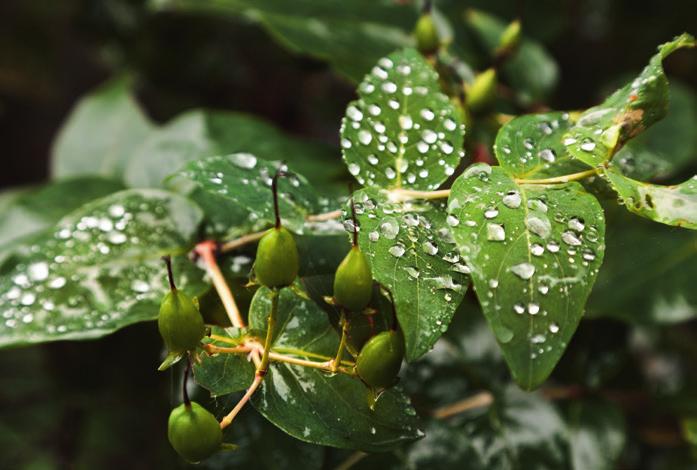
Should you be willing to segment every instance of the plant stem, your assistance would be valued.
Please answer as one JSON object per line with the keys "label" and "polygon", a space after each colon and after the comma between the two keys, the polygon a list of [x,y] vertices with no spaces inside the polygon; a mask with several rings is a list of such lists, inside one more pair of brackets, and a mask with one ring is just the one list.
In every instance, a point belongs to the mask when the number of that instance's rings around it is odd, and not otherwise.
{"label": "plant stem", "polygon": [[556,184],[565,183],[582,179],[591,176],[597,175],[599,170],[594,168],[584,171],[576,173],[551,178],[543,179],[515,179],[516,184]]}
{"label": "plant stem", "polygon": [[306,221],[311,222],[319,222],[331,220],[339,218],[342,214],[342,210],[338,210],[332,211],[326,213],[310,215],[306,216]]}
{"label": "plant stem", "polygon": [[220,421],[220,425],[221,429],[225,429],[226,427],[230,425],[236,416],[242,409],[250,399],[256,391],[260,385],[263,380],[263,376],[255,375],[254,380],[249,388],[245,394],[231,411]]}
{"label": "plant stem", "polygon": [[161,259],[165,262],[167,270],[168,278],[170,289],[173,292],[177,290],[176,285],[174,279],[172,267],[171,258],[169,255],[161,257],[163,258]]}
{"label": "plant stem", "polygon": [[355,465],[370,454],[360,451],[355,451],[357,452],[352,453],[349,457],[336,467],[334,470],[349,470]]}
{"label": "plant stem", "polygon": [[257,369],[256,374],[263,376],[268,372],[269,355],[273,338],[273,330],[275,326],[276,319],[278,308],[279,289],[272,289],[272,304],[267,323],[267,329],[266,336],[263,348],[263,352],[261,362]]}
{"label": "plant stem", "polygon": [[485,391],[470,397],[437,409],[431,415],[437,419],[444,419],[472,409],[487,407],[493,403],[494,399],[492,393]]}
{"label": "plant stem", "polygon": [[187,385],[188,379],[191,369],[192,365],[190,357],[187,354],[187,364],[184,373],[182,384],[182,394],[184,403],[187,408],[190,408],[191,404],[190,398],[188,394]]}
{"label": "plant stem", "polygon": [[262,238],[266,231],[267,230],[251,233],[225,243],[221,246],[220,251],[224,253],[230,251],[234,250],[243,246],[247,244],[255,242]]}
{"label": "plant stem", "polygon": [[406,201],[413,199],[418,199],[429,200],[447,198],[450,194],[450,189],[431,191],[422,191],[403,189],[395,189],[390,191],[390,198],[396,202]]}
{"label": "plant stem", "polygon": [[331,371],[336,372],[341,362],[343,354],[346,344],[348,332],[348,324],[346,316],[346,311],[342,307],[341,312],[340,323],[342,330],[341,338],[340,341],[335,358],[331,362]]}
{"label": "plant stem", "polygon": [[213,241],[205,241],[198,244],[194,251],[203,258],[208,273],[211,278],[221,300],[232,325],[237,328],[244,328],[245,324],[228,285],[219,267],[215,256],[216,246]]}

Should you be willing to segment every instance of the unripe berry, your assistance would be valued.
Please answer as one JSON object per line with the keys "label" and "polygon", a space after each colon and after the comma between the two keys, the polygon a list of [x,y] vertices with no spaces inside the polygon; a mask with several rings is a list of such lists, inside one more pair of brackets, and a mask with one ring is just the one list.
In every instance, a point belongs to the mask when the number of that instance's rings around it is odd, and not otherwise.
{"label": "unripe berry", "polygon": [[337,269],[333,285],[335,302],[339,305],[351,311],[357,312],[363,310],[370,302],[372,295],[372,289],[373,281],[369,265],[365,256],[356,244],[348,253]]}
{"label": "unripe berry", "polygon": [[175,289],[166,294],[162,301],[158,318],[158,328],[168,350],[172,353],[182,353],[193,350],[198,346],[205,333],[205,326],[201,315],[192,300],[179,290]]}
{"label": "unripe berry", "polygon": [[261,284],[269,288],[280,288],[290,286],[297,276],[299,268],[299,258],[296,244],[292,234],[286,228],[278,226],[271,229],[261,238],[258,246],[254,269],[256,280]]}
{"label": "unripe berry", "polygon": [[171,411],[168,423],[168,438],[172,446],[179,455],[189,462],[194,463],[204,460],[220,449],[222,441],[222,431],[219,424],[214,415],[194,401],[188,405],[182,404]]}
{"label": "unripe berry", "polygon": [[404,347],[402,335],[397,331],[390,330],[382,332],[370,339],[363,347],[356,361],[356,371],[358,375],[365,383],[374,388],[381,389],[388,388],[395,384],[398,372],[399,372],[404,355]]}

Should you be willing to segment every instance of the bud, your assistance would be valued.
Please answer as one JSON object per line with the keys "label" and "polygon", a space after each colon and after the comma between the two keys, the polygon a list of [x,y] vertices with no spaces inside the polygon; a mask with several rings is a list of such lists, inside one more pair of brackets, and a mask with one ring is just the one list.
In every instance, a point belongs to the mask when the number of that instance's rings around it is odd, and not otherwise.
{"label": "bud", "polygon": [[518,47],[521,37],[521,24],[519,20],[515,20],[509,24],[500,36],[497,51],[510,51]]}
{"label": "bud", "polygon": [[417,47],[420,52],[427,55],[434,54],[440,48],[440,41],[437,29],[431,13],[429,12],[424,12],[417,22],[414,31],[414,35],[416,39]]}
{"label": "bud", "polygon": [[472,84],[466,87],[466,102],[469,109],[475,112],[485,109],[494,100],[496,93],[497,76],[495,68],[490,68],[476,76]]}

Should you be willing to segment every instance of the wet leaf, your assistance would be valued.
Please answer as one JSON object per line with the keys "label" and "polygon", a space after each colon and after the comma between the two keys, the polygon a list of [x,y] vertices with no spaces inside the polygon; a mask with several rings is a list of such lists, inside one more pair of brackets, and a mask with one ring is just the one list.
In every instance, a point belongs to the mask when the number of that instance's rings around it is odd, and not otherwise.
{"label": "wet leaf", "polygon": [[552,371],[570,340],[582,316],[585,304],[603,258],[605,222],[602,210],[597,200],[576,183],[560,185],[530,185],[518,184],[500,168],[486,165],[474,165],[465,171],[453,186],[448,204],[450,214],[461,221],[452,231],[465,262],[471,270],[475,290],[491,328],[496,336],[514,378],[522,388],[531,389],[540,385]]}
{"label": "wet leaf", "polygon": [[[335,447],[357,449],[374,452],[384,451],[422,436],[415,413],[407,398],[399,388],[390,389],[381,396],[373,411],[369,407],[369,390],[359,379],[342,374],[332,375],[317,369],[277,362],[273,362],[261,388],[252,399],[253,406],[271,422],[295,438],[308,442]],[[283,289],[279,301],[279,327],[273,347],[275,351],[291,354],[305,359],[323,361],[335,356],[339,338],[324,312],[312,301],[299,296],[293,290]],[[257,293],[251,307],[250,324],[255,329],[264,329],[271,302],[269,289],[262,288]]]}
{"label": "wet leaf", "polygon": [[669,87],[662,63],[665,58],[673,52],[684,47],[695,47],[697,44],[691,35],[683,34],[672,41],[659,46],[657,54],[653,56],[642,72],[631,82],[615,92],[601,104],[587,110],[580,116],[576,125],[565,135],[564,144],[574,157],[594,167],[608,161],[623,144],[667,115],[669,99]]}
{"label": "wet leaf", "polygon": [[0,252],[11,252],[10,245],[25,242],[25,237],[39,232],[51,226],[66,214],[90,201],[117,191],[123,189],[123,185],[115,181],[99,177],[78,177],[51,183],[38,188],[25,188],[12,193],[3,193],[4,197],[0,205]]}
{"label": "wet leaf", "polygon": [[425,438],[410,446],[406,451],[406,465],[400,468],[431,468],[456,469],[463,468],[463,462],[467,462],[467,469],[477,470],[521,468],[554,470],[567,467],[569,460],[569,446],[566,425],[554,406],[536,394],[525,393],[514,387],[507,387],[488,409],[471,411],[459,418],[455,417],[447,421],[431,421],[427,427]]}
{"label": "wet leaf", "polygon": [[161,0],[155,3],[158,7],[185,11],[194,10],[205,11],[217,15],[221,14],[250,19],[259,23],[281,44],[292,51],[328,62],[342,74],[357,83],[379,58],[398,48],[412,45],[411,30],[417,19],[416,10],[408,6],[370,0],[355,0],[348,2],[337,0],[296,0],[291,4],[282,0]]}
{"label": "wet leaf", "polygon": [[497,135],[494,149],[499,164],[511,174],[519,178],[531,179],[558,176],[568,174],[587,169],[587,165],[574,159],[563,144],[562,139],[564,135],[575,124],[575,117],[565,112],[548,112],[550,113],[524,115],[515,118],[502,126]]}
{"label": "wet leaf", "polygon": [[697,175],[679,185],[665,186],[646,183],[634,180],[623,175],[612,166],[603,172],[617,193],[622,204],[631,212],[660,223],[692,229],[697,229]]}
{"label": "wet leaf", "polygon": [[349,103],[341,128],[341,143],[344,160],[351,174],[362,184],[390,188],[435,189],[452,175],[464,154],[463,145],[464,128],[457,113],[447,97],[439,91],[438,75],[423,57],[414,49],[405,49],[380,59],[358,88],[359,100]]}
{"label": "wet leaf", "polygon": [[[66,216],[52,229],[28,246],[22,248],[3,265],[0,286],[2,321],[0,325],[0,345],[5,346],[68,339],[86,339],[100,337],[130,324],[156,318],[161,298],[167,290],[166,274],[160,257],[166,254],[184,254],[191,245],[201,218],[200,210],[182,197],[164,191],[148,190],[130,190],[116,193],[88,204]],[[176,257],[175,269],[178,285],[190,294],[195,295],[202,291],[201,272],[184,257]]]}
{"label": "wet leaf", "polygon": [[389,289],[394,299],[397,316],[405,338],[407,361],[416,360],[431,349],[438,338],[446,331],[454,313],[465,294],[469,281],[467,268],[461,260],[449,230],[458,224],[457,218],[446,217],[444,204],[421,202],[390,202],[388,193],[372,188],[357,192],[354,197],[359,228],[359,245],[368,258],[374,279]]}
{"label": "wet leaf", "polygon": [[601,470],[611,470],[617,468],[617,462],[625,444],[625,429],[624,418],[620,409],[615,405],[606,402],[585,400],[572,403],[569,408],[567,415],[567,421],[569,429],[572,466],[574,470],[596,469]]}
{"label": "wet leaf", "polygon": [[345,173],[337,154],[326,146],[290,137],[271,125],[253,116],[241,113],[206,110],[193,110],[181,114],[151,134],[134,152],[128,164],[125,177],[128,184],[135,187],[160,187],[164,179],[189,161],[213,156],[241,152],[251,153],[262,159],[284,161],[298,171],[311,178],[317,186],[329,190],[333,189],[337,179]]}
{"label": "wet leaf", "polygon": [[[223,353],[210,356],[202,351],[199,355],[201,362],[194,364],[193,371],[196,382],[210,392],[212,397],[216,397],[243,390],[249,387],[253,380],[255,368],[245,354],[231,354]],[[212,333],[218,336],[226,336],[234,339],[240,336],[241,331],[230,328],[226,330],[214,326]],[[211,338],[211,344],[222,347],[235,347],[232,343]]]}
{"label": "wet leaf", "polygon": [[[233,236],[243,232],[256,231],[272,225],[275,219],[271,186],[273,177],[283,164],[262,160],[250,153],[238,153],[224,156],[215,156],[189,162],[182,168],[167,179],[166,186],[188,196],[205,209],[207,221],[207,231],[212,234]],[[280,212],[285,224],[290,230],[303,233],[305,216],[314,213],[318,207],[318,201],[314,190],[303,176],[291,172],[290,176],[280,178],[278,182]]]}
{"label": "wet leaf", "polygon": [[61,129],[52,149],[52,175],[57,178],[62,178],[80,175],[97,175],[120,178],[123,174],[127,161],[134,151],[145,139],[154,127],[135,100],[131,92],[130,80],[121,77],[113,79],[81,99],[75,107]]}

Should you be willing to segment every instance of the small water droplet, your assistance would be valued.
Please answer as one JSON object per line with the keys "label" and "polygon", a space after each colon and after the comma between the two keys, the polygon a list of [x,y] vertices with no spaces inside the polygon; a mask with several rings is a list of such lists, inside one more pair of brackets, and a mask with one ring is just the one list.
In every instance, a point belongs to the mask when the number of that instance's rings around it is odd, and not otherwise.
{"label": "small water droplet", "polygon": [[535,271],[535,266],[530,263],[525,262],[512,266],[509,270],[519,277],[524,280],[530,279],[534,275]]}

